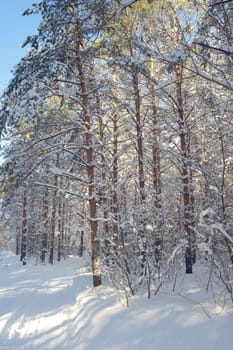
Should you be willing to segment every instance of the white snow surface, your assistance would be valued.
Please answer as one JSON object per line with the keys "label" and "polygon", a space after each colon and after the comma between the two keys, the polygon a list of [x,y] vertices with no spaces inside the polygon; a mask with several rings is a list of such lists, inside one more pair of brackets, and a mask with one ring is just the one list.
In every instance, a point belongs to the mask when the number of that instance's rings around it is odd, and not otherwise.
{"label": "white snow surface", "polygon": [[12,254],[0,252],[0,350],[7,350],[135,350],[215,350],[233,349],[233,306],[221,290],[217,293],[205,293],[205,286],[209,276],[200,277],[200,273],[195,272],[191,275],[180,274],[175,291],[161,290],[149,300],[143,293],[129,299],[129,308],[124,307],[117,299],[113,289],[105,284],[96,288],[92,288],[92,277],[86,261],[77,257],[70,257],[65,261],[52,265],[42,265],[30,262],[27,266],[22,266],[17,257]]}

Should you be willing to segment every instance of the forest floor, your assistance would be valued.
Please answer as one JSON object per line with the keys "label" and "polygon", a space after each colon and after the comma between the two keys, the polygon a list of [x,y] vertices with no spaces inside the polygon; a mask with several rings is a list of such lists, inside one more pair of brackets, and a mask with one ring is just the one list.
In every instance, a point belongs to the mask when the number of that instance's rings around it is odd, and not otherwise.
{"label": "forest floor", "polygon": [[13,254],[1,252],[0,257],[0,350],[7,350],[140,350],[196,350],[231,349],[233,345],[233,306],[221,290],[216,293],[206,293],[204,286],[207,281],[194,271],[193,275],[180,275],[175,292],[161,290],[149,300],[145,295],[140,295],[130,298],[128,308],[124,307],[117,299],[113,289],[106,285],[92,289],[92,277],[86,263],[81,258],[69,257],[65,262],[42,266],[34,262],[23,266]]}

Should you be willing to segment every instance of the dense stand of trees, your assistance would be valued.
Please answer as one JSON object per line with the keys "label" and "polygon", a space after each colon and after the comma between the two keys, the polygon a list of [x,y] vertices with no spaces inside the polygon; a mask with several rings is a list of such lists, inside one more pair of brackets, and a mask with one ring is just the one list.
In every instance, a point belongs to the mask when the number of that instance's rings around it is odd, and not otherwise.
{"label": "dense stand of trees", "polygon": [[233,72],[232,39],[233,1],[153,1],[45,0],[33,5],[24,15],[39,13],[42,19],[36,35],[27,39],[25,44],[30,45],[28,52],[15,68],[13,77],[1,100],[1,122],[4,162],[2,166],[2,198],[6,237],[14,238],[16,252],[25,265],[28,256],[36,256],[42,263],[60,261],[69,253],[82,255],[85,249],[91,254],[94,287],[100,285],[102,275],[107,276],[117,289],[123,289],[127,295],[133,295],[142,285],[147,287],[148,295],[183,266],[187,274],[192,272],[196,261],[204,261],[211,274],[215,272],[233,298],[232,272],[233,254],[233,227],[231,218],[233,213],[232,142],[232,84]]}

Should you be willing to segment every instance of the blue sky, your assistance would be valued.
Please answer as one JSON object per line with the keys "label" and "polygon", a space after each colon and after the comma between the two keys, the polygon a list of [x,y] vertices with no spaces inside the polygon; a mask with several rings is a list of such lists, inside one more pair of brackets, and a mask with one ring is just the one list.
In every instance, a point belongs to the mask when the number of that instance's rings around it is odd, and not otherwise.
{"label": "blue sky", "polygon": [[11,71],[24,55],[27,49],[27,48],[22,49],[22,44],[28,35],[35,34],[40,21],[39,16],[34,15],[26,16],[21,16],[24,10],[31,7],[32,3],[37,2],[36,0],[0,0],[0,96],[2,91],[7,85],[12,76]]}

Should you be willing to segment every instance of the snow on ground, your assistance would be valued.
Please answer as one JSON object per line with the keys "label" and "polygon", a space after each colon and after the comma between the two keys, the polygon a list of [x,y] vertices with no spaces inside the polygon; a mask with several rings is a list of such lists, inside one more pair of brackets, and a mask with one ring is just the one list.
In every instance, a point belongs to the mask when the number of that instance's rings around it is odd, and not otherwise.
{"label": "snow on ground", "polygon": [[233,342],[233,309],[232,304],[225,302],[222,294],[212,296],[205,293],[199,288],[203,284],[198,275],[183,275],[175,292],[160,292],[149,300],[144,296],[137,296],[130,299],[129,308],[125,308],[117,301],[113,290],[107,286],[103,286],[93,289],[91,275],[81,259],[76,257],[70,257],[64,262],[49,266],[43,266],[33,263],[23,267],[14,255],[7,253],[0,253],[0,350],[127,350],[197,350],[231,349]]}

